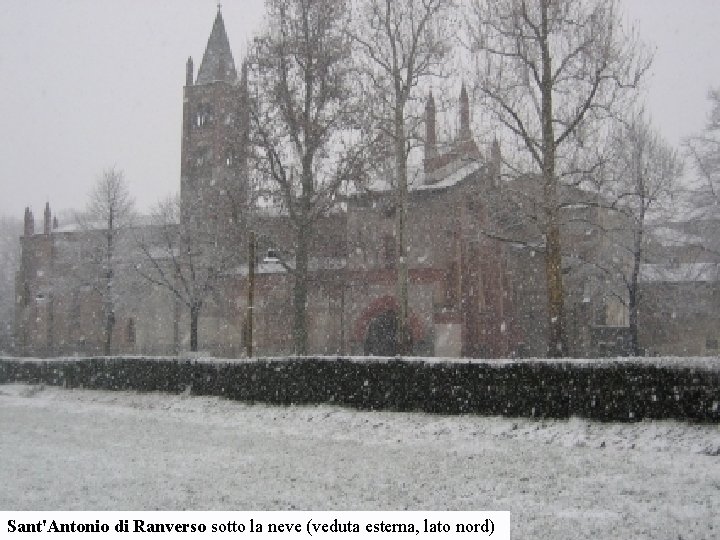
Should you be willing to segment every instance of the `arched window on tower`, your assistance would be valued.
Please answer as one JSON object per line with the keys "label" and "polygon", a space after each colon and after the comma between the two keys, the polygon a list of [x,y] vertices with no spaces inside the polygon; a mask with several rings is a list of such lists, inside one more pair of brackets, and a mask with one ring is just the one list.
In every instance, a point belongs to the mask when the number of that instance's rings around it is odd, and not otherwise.
{"label": "arched window on tower", "polygon": [[128,344],[134,345],[136,342],[136,331],[134,318],[129,318],[127,322],[127,340]]}
{"label": "arched window on tower", "polygon": [[212,107],[208,104],[201,104],[198,108],[195,117],[195,123],[196,127],[200,128],[204,127],[208,125],[212,122]]}
{"label": "arched window on tower", "polygon": [[382,255],[381,264],[384,268],[389,269],[394,268],[396,264],[396,244],[394,236],[386,233],[382,238]]}
{"label": "arched window on tower", "polygon": [[201,168],[211,164],[212,153],[210,148],[202,146],[197,149],[195,153],[195,166]]}

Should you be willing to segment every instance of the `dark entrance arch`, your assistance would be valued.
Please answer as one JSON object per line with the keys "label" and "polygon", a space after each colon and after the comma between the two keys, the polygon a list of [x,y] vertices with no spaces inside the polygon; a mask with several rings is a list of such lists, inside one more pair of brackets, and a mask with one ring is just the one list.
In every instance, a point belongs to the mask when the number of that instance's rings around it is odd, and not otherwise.
{"label": "dark entrance arch", "polygon": [[397,316],[395,311],[389,310],[382,313],[373,319],[368,326],[364,347],[365,355],[372,356],[394,356],[398,354],[397,339]]}

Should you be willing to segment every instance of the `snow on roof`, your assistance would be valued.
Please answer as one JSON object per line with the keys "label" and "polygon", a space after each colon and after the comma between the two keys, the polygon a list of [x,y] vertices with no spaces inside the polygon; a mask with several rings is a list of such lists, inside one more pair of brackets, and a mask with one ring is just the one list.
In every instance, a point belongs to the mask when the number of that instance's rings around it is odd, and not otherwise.
{"label": "snow on roof", "polygon": [[699,236],[682,232],[676,229],[668,227],[658,227],[651,232],[651,233],[660,244],[666,247],[676,247],[688,245],[703,245],[703,239]]}
{"label": "snow on roof", "polygon": [[676,265],[670,264],[645,264],[641,265],[639,278],[641,282],[716,282],[720,277],[720,264],[714,263],[685,263]]}
{"label": "snow on roof", "polygon": [[688,203],[678,205],[676,209],[675,215],[669,220],[674,223],[681,223],[699,221],[710,221],[720,219],[720,205],[714,201],[712,203],[699,205]]}
{"label": "snow on roof", "polygon": [[70,223],[53,229],[52,232],[55,233],[61,233],[76,232],[80,230],[80,226],[76,223]]}
{"label": "snow on roof", "polygon": [[[336,270],[345,268],[346,264],[346,259],[342,257],[337,258],[329,257],[311,257],[308,262],[308,271],[331,270]],[[285,267],[278,259],[267,257],[256,266],[255,274],[279,274],[288,272]],[[242,264],[233,271],[228,273],[243,276],[248,276],[248,264]],[[288,267],[293,268],[294,264],[294,259],[289,259],[284,262]]]}
{"label": "snow on roof", "polygon": [[[51,233],[70,233],[94,230],[104,230],[106,227],[106,222],[98,221],[83,223],[81,224],[76,220],[53,229],[52,229]],[[151,226],[157,223],[153,216],[149,215],[134,215],[131,221],[128,221],[127,225],[123,225],[123,228],[129,227],[133,228]]]}
{"label": "snow on roof", "polygon": [[464,161],[462,165],[447,173],[445,177],[435,183],[429,184],[424,183],[420,185],[412,186],[410,190],[419,191],[442,189],[454,186],[456,185],[481,168],[482,164],[478,160]]}
{"label": "snow on roof", "polygon": [[[408,191],[415,192],[440,190],[455,186],[480,169],[484,165],[478,160],[456,160],[442,168],[433,172],[429,175],[426,174],[422,165],[414,165],[408,166]],[[371,192],[387,192],[393,189],[391,182],[387,178],[376,176],[369,182],[367,189]]]}

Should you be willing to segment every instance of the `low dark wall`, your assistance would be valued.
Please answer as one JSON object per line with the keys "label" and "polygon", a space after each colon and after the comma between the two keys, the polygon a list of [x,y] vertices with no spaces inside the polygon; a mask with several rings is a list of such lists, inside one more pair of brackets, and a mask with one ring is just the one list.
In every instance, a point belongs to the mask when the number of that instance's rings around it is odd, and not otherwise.
{"label": "low dark wall", "polygon": [[671,419],[720,423],[720,372],[716,370],[622,362],[586,363],[569,361],[560,363],[539,361],[497,364],[473,362],[427,362],[416,360],[366,360],[295,358],[236,362],[133,358],[62,359],[49,361],[0,358],[0,383],[23,382],[107,390],[155,391],[177,393],[190,389],[192,394],[219,396],[235,400],[287,405],[330,403],[367,410],[420,411],[447,414],[467,414],[564,418],[576,416],[608,421],[637,421],[645,419]]}

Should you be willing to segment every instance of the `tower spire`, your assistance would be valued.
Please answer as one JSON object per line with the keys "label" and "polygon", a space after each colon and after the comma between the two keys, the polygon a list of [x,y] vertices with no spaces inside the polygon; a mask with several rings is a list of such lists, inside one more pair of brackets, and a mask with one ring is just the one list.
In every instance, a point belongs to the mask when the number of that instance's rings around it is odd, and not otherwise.
{"label": "tower spire", "polygon": [[31,237],[34,233],[34,220],[33,215],[29,207],[26,207],[24,217],[24,237]]}
{"label": "tower spire", "polygon": [[49,235],[51,231],[51,212],[49,202],[46,202],[44,213],[44,226],[43,231],[45,235]]}
{"label": "tower spire", "polygon": [[186,86],[192,86],[193,84],[193,78],[194,73],[193,60],[191,56],[189,56],[186,65]]}
{"label": "tower spire", "polygon": [[237,80],[237,74],[234,61],[224,23],[221,10],[221,4],[218,3],[218,11],[208,41],[197,76],[196,84],[208,84],[217,81],[222,81],[234,84]]}

